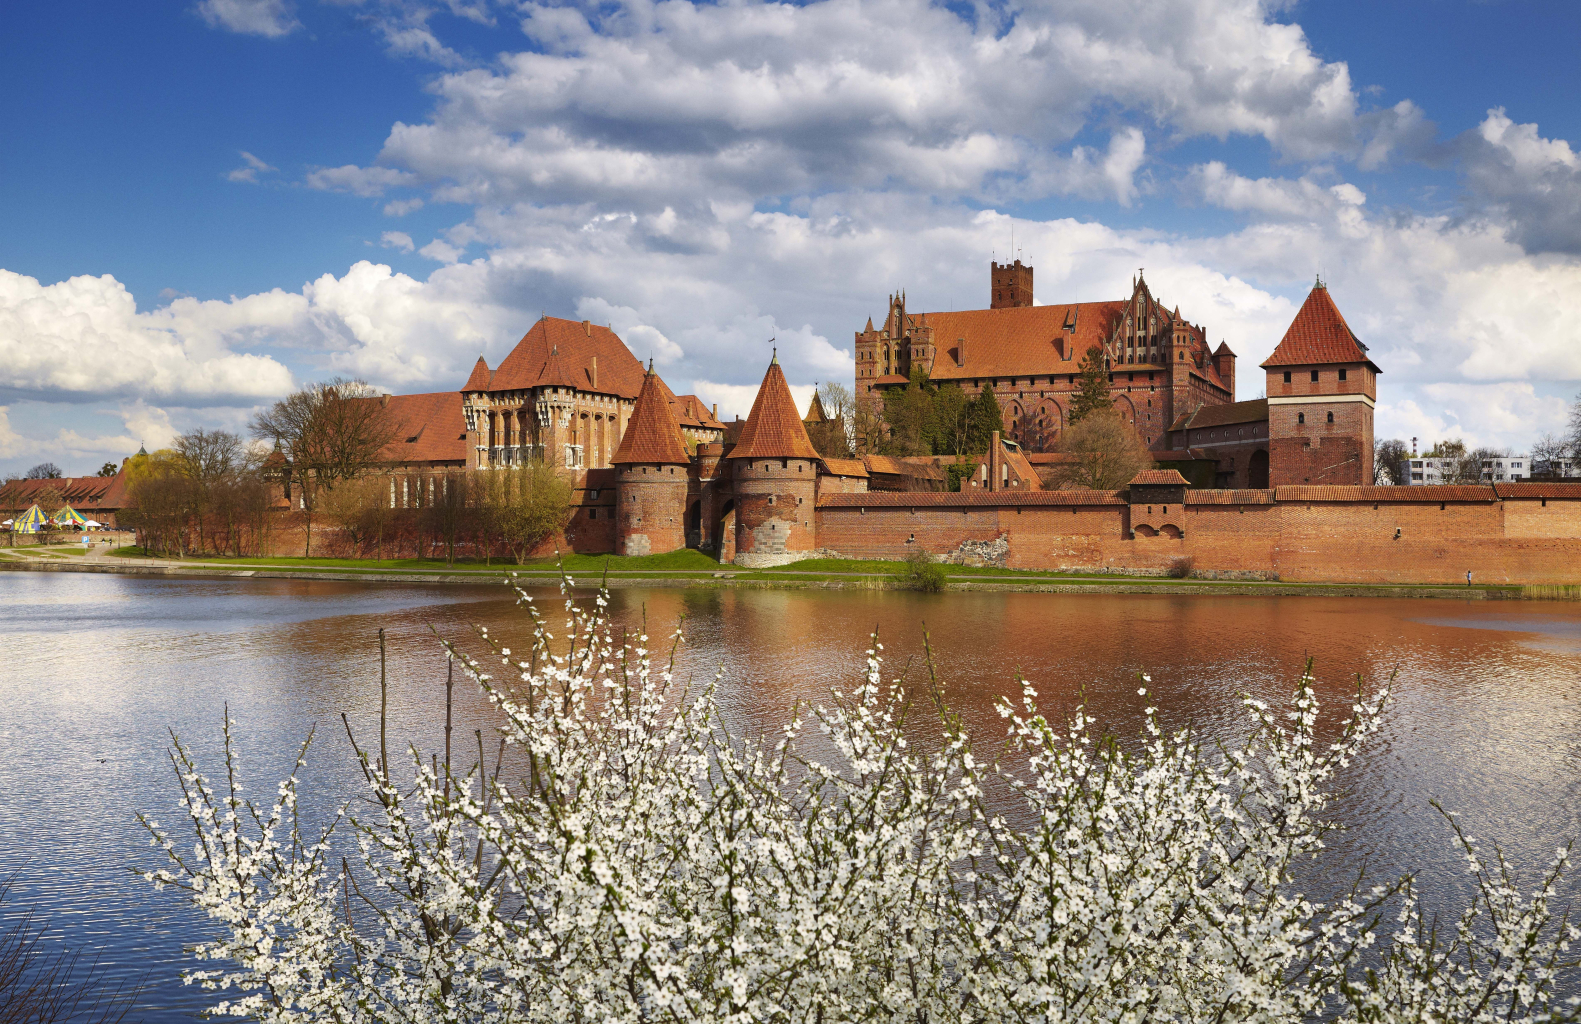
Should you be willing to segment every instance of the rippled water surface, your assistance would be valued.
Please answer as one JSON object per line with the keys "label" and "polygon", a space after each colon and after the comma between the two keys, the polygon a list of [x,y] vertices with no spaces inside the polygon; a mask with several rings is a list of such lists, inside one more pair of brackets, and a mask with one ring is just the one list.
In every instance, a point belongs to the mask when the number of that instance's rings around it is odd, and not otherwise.
{"label": "rippled water surface", "polygon": [[[616,616],[660,635],[685,616],[684,668],[703,677],[723,666],[725,706],[741,726],[777,725],[792,705],[856,677],[875,626],[894,670],[920,657],[925,623],[942,679],[966,719],[984,738],[1003,734],[992,701],[1015,692],[1018,672],[1034,683],[1048,709],[1070,709],[1084,690],[1101,723],[1134,733],[1142,706],[1133,675],[1146,669],[1166,720],[1232,736],[1242,729],[1241,693],[1281,701],[1309,656],[1332,706],[1343,700],[1357,672],[1374,681],[1395,674],[1396,703],[1373,755],[1350,776],[1339,813],[1353,827],[1343,840],[1343,860],[1382,874],[1418,867],[1431,895],[1452,905],[1464,885],[1431,798],[1461,813],[1474,835],[1499,842],[1528,876],[1568,837],[1581,835],[1581,604],[1424,600],[1007,594],[916,595],[874,592],[625,590],[612,596]],[[233,713],[255,793],[266,800],[309,728],[319,727],[308,776],[318,810],[356,794],[356,771],[339,715],[346,712],[360,740],[378,732],[378,628],[387,629],[392,737],[430,751],[441,745],[444,664],[436,635],[468,639],[473,622],[520,644],[523,619],[502,587],[431,587],[302,581],[159,581],[95,575],[2,573],[0,588],[0,872],[17,874],[8,914],[30,907],[49,916],[63,940],[97,954],[119,978],[146,977],[143,1017],[151,1021],[193,1019],[206,997],[179,982],[184,946],[209,932],[175,892],[154,893],[131,870],[158,864],[133,816],[140,809],[178,827],[174,779],[166,755],[170,730],[212,759],[225,706]],[[457,736],[494,728],[490,710],[468,686],[457,686]]]}

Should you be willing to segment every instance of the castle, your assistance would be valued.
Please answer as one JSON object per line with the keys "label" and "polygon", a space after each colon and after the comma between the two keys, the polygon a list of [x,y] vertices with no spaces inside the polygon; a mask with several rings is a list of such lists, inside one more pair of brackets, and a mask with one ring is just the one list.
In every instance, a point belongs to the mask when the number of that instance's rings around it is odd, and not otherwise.
{"label": "castle", "polygon": [[1210,350],[1206,327],[1190,322],[1155,297],[1139,273],[1126,300],[1033,306],[1033,268],[1017,262],[990,265],[990,307],[982,310],[910,314],[904,292],[889,296],[889,313],[879,330],[871,322],[855,335],[858,399],[876,410],[888,389],[905,387],[915,372],[936,383],[955,382],[970,396],[990,387],[1004,412],[1008,436],[1025,447],[1034,440],[1053,443],[1068,422],[1070,403],[1078,387],[1080,361],[1092,350],[1104,361],[1115,409],[1152,450],[1155,462],[1173,467],[1200,487],[1261,488],[1283,484],[1359,485],[1372,483],[1373,417],[1378,369],[1335,305],[1325,285],[1318,280],[1274,353],[1264,363],[1267,399],[1235,402],[1236,356],[1225,342]]}
{"label": "castle", "polygon": [[916,370],[935,383],[955,382],[969,395],[993,388],[1012,439],[1027,440],[1031,434],[1055,438],[1068,422],[1069,403],[1077,388],[1080,363],[1089,350],[1096,349],[1108,368],[1116,409],[1151,449],[1167,451],[1169,429],[1181,411],[1234,402],[1235,354],[1224,344],[1210,351],[1205,327],[1192,323],[1154,296],[1142,275],[1133,279],[1130,297],[1122,300],[1034,306],[1033,268],[1018,261],[1008,264],[990,263],[990,307],[981,310],[910,313],[904,291],[890,296],[884,324],[875,330],[871,318],[855,336],[857,398],[871,407],[880,405],[884,390],[905,387]]}
{"label": "castle", "polygon": [[[544,550],[649,555],[695,547],[741,567],[764,567],[821,555],[894,560],[919,552],[947,561],[1055,571],[1161,573],[1190,562],[1198,575],[1236,578],[1461,583],[1469,569],[1483,582],[1571,583],[1581,562],[1581,485],[1560,483],[1406,488],[1372,486],[1373,413],[1379,370],[1320,280],[1262,367],[1266,398],[1235,402],[1235,353],[1156,298],[1139,275],[1125,301],[1032,306],[1032,267],[992,264],[991,306],[988,310],[911,314],[903,293],[891,297],[885,325],[857,332],[857,399],[871,406],[917,371],[974,392],[993,387],[1010,420],[954,492],[942,491],[943,470],[926,459],[822,457],[812,444],[777,358],[769,361],[748,419],[725,425],[693,395],[677,396],[606,327],[544,316],[494,371],[481,358],[461,391],[386,399],[408,428],[390,450],[392,504],[407,509],[434,492],[434,473],[463,468],[507,472],[529,460],[548,460],[572,474],[575,495],[568,523]],[[1106,365],[1115,407],[1148,443],[1155,466],[1115,491],[1055,490],[1042,474],[1058,456],[1029,452],[1016,440],[1041,421],[1055,437],[1065,426],[1081,358],[1094,350]]]}

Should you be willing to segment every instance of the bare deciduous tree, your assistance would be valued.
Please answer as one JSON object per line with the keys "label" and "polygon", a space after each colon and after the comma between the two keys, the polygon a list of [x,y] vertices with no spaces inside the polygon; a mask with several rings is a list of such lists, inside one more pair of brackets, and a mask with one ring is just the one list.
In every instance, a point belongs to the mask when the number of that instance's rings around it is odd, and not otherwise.
{"label": "bare deciduous tree", "polygon": [[1100,490],[1110,490],[1122,487],[1152,462],[1145,444],[1132,428],[1116,412],[1090,411],[1081,420],[1067,428],[1061,435],[1059,450],[1075,459],[1060,470],[1061,484]]}
{"label": "bare deciduous tree", "polygon": [[255,416],[250,426],[254,438],[273,443],[281,454],[288,489],[293,482],[299,490],[300,506],[306,515],[304,554],[311,552],[312,522],[320,490],[332,489],[337,483],[355,478],[383,464],[386,449],[399,435],[401,427],[373,387],[361,380],[336,379],[307,386]]}

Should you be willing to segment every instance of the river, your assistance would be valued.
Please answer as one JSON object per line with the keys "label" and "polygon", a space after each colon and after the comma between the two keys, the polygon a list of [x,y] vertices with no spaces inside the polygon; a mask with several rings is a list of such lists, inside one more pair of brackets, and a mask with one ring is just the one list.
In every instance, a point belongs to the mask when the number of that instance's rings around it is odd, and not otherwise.
{"label": "river", "polygon": [[[1581,605],[1563,603],[1329,598],[654,589],[615,591],[612,611],[623,623],[663,635],[685,615],[684,667],[701,678],[724,666],[724,706],[741,724],[777,724],[790,706],[857,678],[871,630],[878,628],[893,670],[920,656],[924,623],[949,693],[970,727],[989,740],[1004,734],[992,702],[1015,692],[1018,672],[1035,683],[1047,711],[1068,711],[1083,689],[1102,724],[1134,734],[1142,708],[1134,673],[1147,670],[1163,720],[1229,736],[1243,728],[1240,694],[1283,701],[1307,657],[1315,659],[1321,694],[1337,709],[1357,672],[1376,682],[1396,672],[1394,706],[1370,757],[1351,774],[1337,813],[1352,827],[1342,841],[1348,864],[1365,858],[1376,876],[1419,867],[1430,897],[1453,904],[1464,884],[1431,797],[1462,813],[1472,834],[1501,844],[1528,879],[1566,838],[1581,835]],[[308,775],[319,808],[357,792],[359,780],[338,715],[345,711],[362,737],[377,733],[378,628],[387,629],[392,736],[430,750],[438,746],[443,713],[443,658],[436,635],[470,641],[474,622],[523,647],[523,619],[505,588],[262,580],[155,580],[107,575],[0,572],[0,872],[16,875],[6,916],[31,909],[50,919],[57,938],[100,959],[113,979],[145,981],[140,1010],[148,1021],[189,1020],[214,998],[180,983],[184,946],[208,934],[207,925],[173,892],[156,893],[131,871],[159,864],[133,814],[142,809],[179,828],[175,782],[165,754],[172,730],[216,767],[221,715],[228,704],[255,794],[266,800],[310,727],[319,727]],[[492,729],[491,711],[469,685],[457,685],[457,735]]]}

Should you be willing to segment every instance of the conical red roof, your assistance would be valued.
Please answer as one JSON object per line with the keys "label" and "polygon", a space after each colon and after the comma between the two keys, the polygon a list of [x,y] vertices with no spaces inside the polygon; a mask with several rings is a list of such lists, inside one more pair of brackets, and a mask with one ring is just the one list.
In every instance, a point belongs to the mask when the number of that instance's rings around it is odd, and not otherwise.
{"label": "conical red roof", "polygon": [[465,385],[461,390],[465,392],[485,392],[489,390],[491,373],[484,358],[480,355]]}
{"label": "conical red roof", "polygon": [[632,413],[611,463],[615,465],[628,464],[687,464],[690,460],[667,389],[650,367],[644,379]]}
{"label": "conical red roof", "polygon": [[781,458],[818,459],[818,455],[807,434],[780,366],[775,358],[769,366],[746,424],[742,428],[736,444],[730,453],[729,458]]}
{"label": "conical red roof", "polygon": [[1335,305],[1326,287],[1320,283],[1313,288],[1282,340],[1268,359],[1260,365],[1265,368],[1281,366],[1345,363],[1366,363],[1376,372],[1380,372],[1367,355],[1367,348],[1356,337]]}

